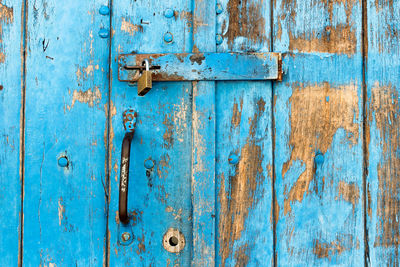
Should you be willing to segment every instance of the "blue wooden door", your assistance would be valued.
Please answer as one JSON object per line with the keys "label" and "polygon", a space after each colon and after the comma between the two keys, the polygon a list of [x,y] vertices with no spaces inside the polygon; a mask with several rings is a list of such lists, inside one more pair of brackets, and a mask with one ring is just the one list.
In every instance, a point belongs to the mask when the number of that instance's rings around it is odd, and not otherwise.
{"label": "blue wooden door", "polygon": [[[305,1],[279,0],[223,0],[219,1],[185,0],[166,1],[154,0],[111,1],[0,0],[0,266],[395,266],[399,266],[399,210],[400,204],[398,95],[400,63],[400,2],[379,0]],[[153,88],[144,96],[137,96],[137,83],[130,84],[119,79],[120,54],[153,53],[217,53],[282,52],[282,81],[258,80],[182,80],[153,82]],[[132,109],[138,113],[136,128],[131,145],[128,205],[129,224],[119,221],[119,194],[122,142],[125,134],[123,112]],[[245,72],[251,65],[238,65]]]}

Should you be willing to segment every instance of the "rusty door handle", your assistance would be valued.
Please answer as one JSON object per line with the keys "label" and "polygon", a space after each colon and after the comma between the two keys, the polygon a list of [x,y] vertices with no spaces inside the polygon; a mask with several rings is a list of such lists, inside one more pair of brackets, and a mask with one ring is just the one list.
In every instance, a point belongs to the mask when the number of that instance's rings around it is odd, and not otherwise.
{"label": "rusty door handle", "polygon": [[122,144],[121,155],[120,177],[119,194],[119,220],[126,225],[129,221],[128,210],[127,206],[128,198],[129,170],[130,154],[131,144],[134,134],[136,123],[137,113],[132,110],[126,110],[123,114],[124,127],[126,131]]}

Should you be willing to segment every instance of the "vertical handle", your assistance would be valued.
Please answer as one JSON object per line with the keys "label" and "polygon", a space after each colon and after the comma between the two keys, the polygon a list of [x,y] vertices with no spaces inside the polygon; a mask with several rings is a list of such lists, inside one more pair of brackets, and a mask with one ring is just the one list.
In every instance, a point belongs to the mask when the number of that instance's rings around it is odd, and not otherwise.
{"label": "vertical handle", "polygon": [[130,154],[131,144],[135,130],[136,124],[137,113],[132,110],[126,110],[123,114],[124,129],[127,131],[123,139],[121,153],[120,181],[119,192],[119,218],[121,222],[126,224],[129,223],[128,208],[127,209],[128,195],[129,173]]}

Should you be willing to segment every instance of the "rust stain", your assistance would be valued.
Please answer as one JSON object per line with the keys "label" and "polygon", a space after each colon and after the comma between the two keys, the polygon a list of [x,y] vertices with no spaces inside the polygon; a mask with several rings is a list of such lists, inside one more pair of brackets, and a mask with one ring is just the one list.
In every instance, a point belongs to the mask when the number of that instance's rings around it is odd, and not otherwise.
{"label": "rust stain", "polygon": [[205,61],[205,57],[203,53],[197,53],[195,54],[190,56],[189,58],[193,65],[195,62],[199,65],[201,65],[203,61],[204,59]]}
{"label": "rust stain", "polygon": [[337,188],[338,194],[338,195],[335,200],[342,199],[353,204],[353,210],[355,210],[355,205],[358,204],[359,199],[360,195],[358,186],[354,183],[347,183],[344,181],[339,181]]}
{"label": "rust stain", "polygon": [[373,246],[390,247],[395,251],[396,257],[393,266],[397,266],[399,263],[400,225],[399,219],[400,209],[400,162],[398,150],[400,146],[400,139],[399,130],[400,120],[398,113],[400,109],[399,102],[399,94],[396,87],[392,85],[384,86],[380,85],[376,82],[371,91],[370,111],[373,113],[377,129],[380,135],[380,143],[382,147],[381,159],[377,167],[378,179],[377,198],[370,201],[377,201],[377,207],[376,214],[378,218],[376,228],[377,235]]}
{"label": "rust stain", "polygon": [[239,109],[239,105],[236,101],[236,98],[233,106],[232,115],[231,124],[233,128],[237,128],[240,124],[241,122],[241,118],[243,106],[243,99],[240,99],[240,107]]}
{"label": "rust stain", "polygon": [[221,208],[219,226],[220,235],[219,240],[221,247],[220,255],[222,256],[222,266],[225,266],[225,262],[231,253],[235,242],[240,239],[241,234],[245,227],[245,222],[250,210],[257,202],[257,190],[264,181],[263,169],[262,164],[263,159],[262,150],[260,146],[256,144],[255,132],[258,126],[258,122],[265,110],[265,102],[261,98],[257,103],[257,110],[252,118],[249,119],[250,123],[250,130],[247,142],[242,148],[240,154],[240,160],[235,169],[235,175],[229,177],[229,185],[225,185],[225,178],[223,173],[220,178],[221,184],[219,195]]}
{"label": "rust stain", "polygon": [[1,52],[0,53],[0,63],[4,63],[5,61],[5,54]]}
{"label": "rust stain", "polygon": [[[359,129],[360,125],[355,122],[359,115],[357,85],[352,84],[343,86],[332,87],[327,82],[317,85],[313,85],[293,84],[293,93],[290,99],[291,107],[291,129],[289,145],[292,149],[290,159],[283,165],[282,172],[284,178],[294,161],[301,161],[305,166],[305,170],[299,177],[286,196],[284,203],[284,215],[291,211],[291,203],[295,201],[301,202],[305,193],[308,192],[310,183],[313,179],[314,156],[318,150],[325,153],[330,146],[334,135],[339,128],[344,129],[348,134],[348,139],[352,145],[357,144],[359,135]],[[328,96],[330,101],[325,101]]]}
{"label": "rust stain", "polygon": [[136,251],[138,255],[139,255],[144,252],[146,251],[145,244],[144,245],[145,241],[145,237],[143,233],[141,239],[139,236],[137,239],[139,243],[138,242],[138,247],[137,251]]}
{"label": "rust stain", "polygon": [[94,104],[99,104],[102,96],[98,86],[94,86],[96,87],[92,90],[90,87],[87,91],[75,90],[73,91],[72,102],[71,106],[67,106],[68,110],[71,110],[74,106],[76,101],[83,103],[88,104],[89,108],[94,106]]}
{"label": "rust stain", "polygon": [[129,213],[130,220],[130,224],[131,223],[133,227],[137,225],[138,223],[142,222],[142,219],[143,211],[138,210],[136,209]]}
{"label": "rust stain", "polygon": [[341,234],[336,238],[337,239],[330,242],[323,242],[317,239],[315,240],[314,241],[313,253],[319,258],[327,258],[330,260],[335,256],[339,255],[345,251],[350,251],[355,245],[359,247],[358,242],[354,243],[352,235],[347,235]]}
{"label": "rust stain", "polygon": [[121,31],[123,31],[130,34],[130,35],[134,35],[134,33],[139,32],[143,32],[143,27],[140,25],[136,25],[132,23],[128,20],[124,18],[122,18],[121,25]]}
{"label": "rust stain", "polygon": [[[253,44],[259,43],[263,44],[267,39],[265,31],[265,18],[261,12],[263,9],[263,0],[256,4],[252,1],[244,0],[229,0],[227,6],[227,10],[229,14],[229,23],[227,31],[224,35],[227,39],[228,45],[230,49],[233,47],[235,39],[238,37],[245,37],[249,39]],[[227,26],[223,26],[223,32],[225,32],[225,27]]]}

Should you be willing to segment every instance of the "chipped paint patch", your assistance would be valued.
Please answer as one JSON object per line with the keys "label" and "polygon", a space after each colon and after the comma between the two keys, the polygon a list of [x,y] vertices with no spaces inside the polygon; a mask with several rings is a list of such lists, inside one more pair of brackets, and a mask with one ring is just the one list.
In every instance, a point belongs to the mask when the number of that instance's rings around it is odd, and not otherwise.
{"label": "chipped paint patch", "polygon": [[169,149],[173,146],[174,142],[174,136],[173,138],[174,132],[174,126],[172,121],[171,114],[167,115],[166,113],[165,115],[163,123],[163,124],[166,128],[166,129],[163,135],[163,141],[164,139],[163,147]]}
{"label": "chipped paint patch", "polygon": [[[11,7],[9,7],[1,3],[3,1],[0,1],[0,22],[1,22],[4,22],[8,24],[13,22],[13,8]],[[2,31],[1,23],[0,24],[0,33],[1,35]]]}
{"label": "chipped paint patch", "polygon": [[240,108],[239,105],[236,101],[236,98],[233,106],[232,115],[231,124],[233,128],[237,128],[240,124],[241,122],[241,118],[243,106],[243,100],[241,97],[240,102]]}
{"label": "chipped paint patch", "polygon": [[134,35],[134,33],[139,32],[143,32],[143,27],[140,25],[136,25],[132,23],[128,20],[124,18],[122,18],[121,25],[121,31],[123,31],[130,34],[130,35]]}
{"label": "chipped paint patch", "polygon": [[[3,23],[8,24],[13,23],[13,8],[11,7],[9,7],[4,4],[3,5],[1,0],[0,1],[0,44],[2,43],[3,25]],[[3,48],[3,47],[0,46],[0,64],[4,63],[6,58],[6,55],[2,52]]]}
{"label": "chipped paint patch", "polygon": [[89,76],[93,76],[94,70],[98,70],[99,69],[99,65],[95,65],[95,66],[92,64],[90,64],[86,67],[78,67],[76,72],[76,76],[78,81],[80,80],[84,80],[88,78]]}
{"label": "chipped paint patch", "polygon": [[102,96],[100,91],[98,87],[96,86],[93,91],[90,87],[87,91],[83,91],[79,90],[80,91],[75,90],[73,91],[72,102],[71,106],[67,106],[68,110],[71,110],[74,106],[76,101],[83,103],[88,104],[89,108],[94,106],[94,104],[99,104]]}
{"label": "chipped paint patch", "polygon": [[[374,119],[376,125],[376,129],[379,133],[381,149],[382,149],[380,162],[376,165],[378,178],[377,199],[371,199],[372,202],[377,202],[377,207],[376,214],[378,218],[376,226],[376,237],[374,241],[374,247],[390,247],[398,252],[400,243],[400,223],[399,219],[400,209],[400,162],[398,150],[400,146],[400,137],[399,130],[400,120],[398,113],[400,109],[399,100],[399,94],[396,87],[392,85],[383,86],[376,82],[371,90],[370,113],[371,111],[370,120]],[[399,264],[398,257],[395,257],[397,261],[392,264],[395,266]]]}
{"label": "chipped paint patch", "polygon": [[[282,31],[286,31],[287,36],[289,36],[289,50],[292,51],[306,52],[310,53],[314,52],[344,54],[351,55],[357,52],[357,38],[358,36],[357,29],[351,21],[355,21],[352,17],[355,6],[359,7],[361,2],[358,0],[337,0],[329,1],[325,0],[319,1],[310,1],[310,10],[319,10],[305,19],[304,16],[297,16],[297,10],[300,8],[296,0],[282,0],[280,9],[286,12],[279,16],[276,37],[281,41]],[[318,16],[327,12],[327,19],[325,24],[316,25],[311,21],[307,21],[314,18],[312,16]],[[346,17],[345,23],[341,23],[337,21],[340,16],[337,15],[338,10],[343,10]],[[298,25],[307,25],[308,23],[310,26],[298,29]],[[288,29],[282,29],[282,24],[287,25]]]}
{"label": "chipped paint patch", "polygon": [[[348,141],[353,145],[357,144],[359,137],[359,124],[356,122],[359,115],[358,104],[359,101],[357,89],[357,85],[352,84],[343,86],[332,87],[326,82],[322,84],[306,86],[302,84],[293,84],[293,93],[290,99],[291,109],[291,129],[289,145],[292,149],[290,159],[282,166],[282,176],[285,178],[286,173],[295,161],[300,161],[305,165],[305,169],[291,188],[284,201],[284,213],[286,214],[291,211],[291,202],[301,202],[305,194],[309,189],[309,185],[313,178],[314,156],[318,150],[322,153],[326,153],[331,144],[333,137],[339,128],[344,129],[348,134]],[[327,96],[329,96],[330,102],[325,101]]]}
{"label": "chipped paint patch", "polygon": [[[189,126],[188,127],[188,122],[191,115],[190,109],[190,105],[187,104],[185,97],[182,97],[179,104],[174,104],[173,122],[175,135],[174,133],[174,136],[177,141],[183,143],[187,137],[186,136],[187,130]],[[182,86],[186,86],[185,90],[185,94],[186,96],[189,92],[189,88],[186,84]]]}
{"label": "chipped paint patch", "polygon": [[236,262],[235,266],[247,266],[247,265],[249,261],[250,257],[249,258],[250,249],[247,244],[246,244],[242,246],[235,252],[235,256]]}
{"label": "chipped paint patch", "polygon": [[355,205],[358,204],[359,199],[360,195],[359,189],[356,183],[347,183],[344,181],[339,181],[337,188],[338,194],[338,195],[335,200],[342,199],[353,204],[353,210],[355,210]]}
{"label": "chipped paint patch", "polygon": [[61,226],[62,221],[64,216],[65,211],[65,207],[64,206],[62,197],[60,197],[58,203],[58,211],[59,225]]}
{"label": "chipped paint patch", "polygon": [[350,251],[354,246],[356,244],[357,248],[359,245],[359,240],[355,243],[353,241],[353,236],[351,235],[347,235],[339,234],[336,240],[334,240],[330,242],[326,242],[319,240],[314,240],[314,242],[313,253],[319,258],[328,258],[330,262],[333,256],[334,257],[338,256],[339,255],[345,251]]}
{"label": "chipped paint patch", "polygon": [[[256,44],[263,44],[267,39],[265,29],[266,27],[265,22],[265,18],[261,12],[263,8],[262,5],[263,1],[256,3],[245,0],[229,0],[227,6],[227,10],[229,14],[229,22],[227,31],[224,35],[227,39],[228,45],[230,49],[232,49],[236,38],[240,37],[244,37],[251,41],[251,43]],[[222,32],[225,32],[225,22],[223,26]]]}
{"label": "chipped paint patch", "polygon": [[255,136],[255,132],[258,126],[259,119],[265,110],[265,102],[261,98],[257,103],[257,110],[252,118],[249,118],[250,124],[250,129],[246,144],[242,148],[240,154],[241,156],[239,162],[236,166],[234,176],[229,176],[229,184],[225,186],[225,177],[223,173],[220,178],[221,186],[219,191],[220,207],[220,211],[219,230],[220,234],[219,241],[221,247],[220,254],[222,257],[222,266],[225,266],[225,261],[231,254],[235,242],[240,239],[242,231],[245,229],[245,221],[251,209],[258,201],[256,194],[259,187],[264,181],[262,162],[263,161],[262,148],[256,144]]}
{"label": "chipped paint patch", "polygon": [[318,32],[314,31],[311,34],[307,33],[303,33],[299,35],[295,35],[290,32],[289,34],[290,40],[289,49],[290,51],[309,52],[316,52],[329,53],[344,54],[351,55],[355,53],[357,49],[357,39],[355,29],[351,26],[343,24],[335,27],[326,26],[322,32]]}

